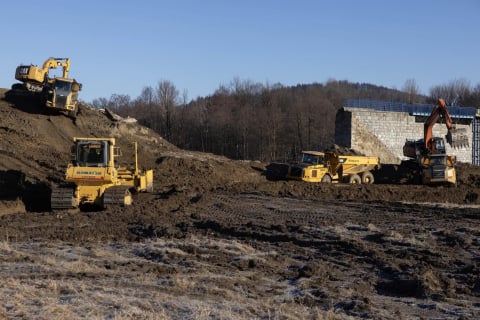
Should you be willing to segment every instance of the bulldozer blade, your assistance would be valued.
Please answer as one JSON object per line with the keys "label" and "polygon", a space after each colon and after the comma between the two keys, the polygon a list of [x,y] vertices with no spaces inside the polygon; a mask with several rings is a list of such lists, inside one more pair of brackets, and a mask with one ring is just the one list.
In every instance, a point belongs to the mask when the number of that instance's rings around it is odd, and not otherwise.
{"label": "bulldozer blade", "polygon": [[449,144],[454,148],[468,147],[469,146],[469,142],[467,132],[465,128],[461,128],[459,129],[450,129],[447,134],[446,139]]}

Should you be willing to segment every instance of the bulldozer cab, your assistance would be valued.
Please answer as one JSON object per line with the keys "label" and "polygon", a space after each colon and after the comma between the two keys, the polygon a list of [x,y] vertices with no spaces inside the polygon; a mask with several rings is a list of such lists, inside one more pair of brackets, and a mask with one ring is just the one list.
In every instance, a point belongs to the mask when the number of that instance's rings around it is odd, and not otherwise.
{"label": "bulldozer cab", "polygon": [[109,162],[109,141],[80,141],[76,143],[75,154],[75,159],[76,165],[80,166],[91,167],[107,167]]}

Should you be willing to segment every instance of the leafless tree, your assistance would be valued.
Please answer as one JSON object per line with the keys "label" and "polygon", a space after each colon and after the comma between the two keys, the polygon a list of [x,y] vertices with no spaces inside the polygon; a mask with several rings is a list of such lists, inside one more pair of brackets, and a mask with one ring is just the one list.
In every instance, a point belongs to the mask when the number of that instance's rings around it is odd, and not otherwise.
{"label": "leafless tree", "polygon": [[444,84],[435,86],[430,89],[430,98],[435,102],[440,98],[444,99],[447,105],[456,106],[461,105],[468,100],[471,91],[470,87],[470,83],[465,79],[456,79]]}
{"label": "leafless tree", "polygon": [[96,108],[100,109],[104,109],[108,107],[108,99],[107,99],[103,97],[95,99],[94,99],[91,104]]}
{"label": "leafless tree", "polygon": [[135,102],[134,115],[142,124],[147,126],[155,130],[160,129],[158,128],[155,120],[157,117],[156,113],[158,110],[158,101],[154,89],[150,86],[145,86],[142,90],[140,95]]}
{"label": "leafless tree", "polygon": [[403,91],[407,93],[408,94],[408,98],[407,103],[412,104],[415,102],[417,96],[419,95],[420,91],[415,79],[411,78],[406,80],[403,87]]}
{"label": "leafless tree", "polygon": [[[157,86],[143,88],[140,95],[132,102],[128,96],[114,95],[108,100],[103,98],[95,99],[95,106],[100,107],[111,105],[115,111],[119,110],[138,119],[141,123],[150,127],[181,148],[219,154],[235,159],[253,159],[265,161],[290,159],[304,148],[322,150],[334,143],[335,121],[336,111],[342,107],[345,98],[371,99],[403,102],[408,100],[408,93],[368,84],[331,80],[324,84],[301,84],[291,87],[285,87],[280,84],[271,86],[235,78],[227,85],[223,85],[210,96],[197,98],[189,102],[186,90],[181,97],[172,82],[164,80],[158,82]],[[470,92],[470,101],[477,101],[480,97],[480,86]],[[413,95],[417,90],[414,81],[408,81],[409,92]],[[424,97],[418,95],[419,101]]]}
{"label": "leafless tree", "polygon": [[121,114],[124,109],[128,109],[130,105],[130,101],[131,99],[129,95],[116,94],[112,94],[107,105],[108,107],[116,113]]}
{"label": "leafless tree", "polygon": [[173,83],[167,80],[160,80],[157,86],[157,96],[160,109],[160,113],[164,114],[164,133],[167,140],[171,139],[172,127],[172,116],[174,108],[177,104],[178,97],[179,95],[178,91]]}

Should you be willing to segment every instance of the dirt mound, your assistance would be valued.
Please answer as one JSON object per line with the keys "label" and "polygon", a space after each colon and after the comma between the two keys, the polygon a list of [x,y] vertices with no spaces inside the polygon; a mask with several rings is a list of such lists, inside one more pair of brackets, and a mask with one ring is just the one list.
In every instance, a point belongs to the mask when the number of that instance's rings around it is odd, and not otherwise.
{"label": "dirt mound", "polygon": [[[17,197],[28,198],[27,187],[34,185],[44,185],[40,198],[32,200],[48,202],[50,188],[54,185],[62,182],[66,167],[70,160],[69,152],[73,137],[116,137],[116,145],[122,149],[122,156],[118,161],[123,164],[134,164],[134,142],[138,143],[139,165],[144,168],[154,168],[154,180],[158,190],[181,190],[190,189],[207,190],[229,185],[233,183],[249,181],[254,182],[261,179],[259,172],[252,169],[251,162],[233,161],[224,157],[203,153],[180,150],[149,129],[140,125],[131,118],[123,119],[109,110],[99,110],[80,103],[78,117],[74,121],[62,114],[44,114],[42,108],[29,105],[13,105],[3,99],[6,89],[0,90],[0,178],[5,177],[0,184],[0,197]],[[13,181],[12,169],[23,177],[22,185],[17,181]]]}
{"label": "dirt mound", "polygon": [[364,156],[364,154],[356,150],[346,147],[340,146],[336,144],[333,145],[325,150],[325,152],[334,152],[340,155],[349,156],[356,156],[354,155]]}
{"label": "dirt mound", "polygon": [[51,181],[56,182],[62,179],[64,170],[70,159],[69,149],[72,143],[72,137],[115,137],[125,156],[122,160],[131,162],[133,158],[133,144],[136,140],[139,145],[139,155],[144,166],[152,166],[160,153],[164,151],[172,151],[177,149],[161,137],[150,130],[137,124],[126,121],[115,121],[106,116],[105,112],[92,108],[85,104],[80,104],[78,117],[75,121],[62,114],[44,114],[44,110],[40,108],[26,112],[27,106],[15,106],[3,99],[6,91],[4,88],[0,93],[0,170],[7,170],[14,169],[23,172],[28,180]]}

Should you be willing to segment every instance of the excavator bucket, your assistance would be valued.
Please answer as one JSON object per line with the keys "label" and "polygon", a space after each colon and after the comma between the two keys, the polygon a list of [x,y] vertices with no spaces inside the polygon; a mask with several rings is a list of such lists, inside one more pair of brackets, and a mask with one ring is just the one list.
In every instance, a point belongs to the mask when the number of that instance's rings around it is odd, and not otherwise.
{"label": "excavator bucket", "polygon": [[446,139],[449,144],[454,148],[468,147],[469,146],[469,142],[467,132],[465,128],[461,128],[459,129],[450,129],[447,134]]}

